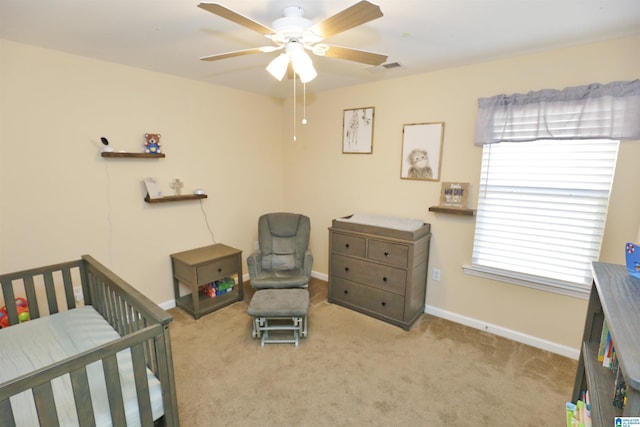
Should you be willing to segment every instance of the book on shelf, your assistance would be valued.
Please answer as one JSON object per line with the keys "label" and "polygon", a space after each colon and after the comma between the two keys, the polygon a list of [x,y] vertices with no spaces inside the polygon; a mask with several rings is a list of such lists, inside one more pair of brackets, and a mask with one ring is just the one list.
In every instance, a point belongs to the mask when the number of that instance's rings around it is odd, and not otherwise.
{"label": "book on shelf", "polygon": [[567,427],[591,427],[592,425],[591,417],[590,412],[590,405],[587,401],[583,400],[579,400],[575,404],[570,402],[566,402],[566,423]]}
{"label": "book on shelf", "polygon": [[612,393],[613,396],[612,401],[613,406],[617,408],[624,408],[626,401],[626,384],[622,373],[622,369],[620,369],[618,356],[609,329],[605,320],[603,323],[602,331],[599,344],[598,359],[602,364],[602,366],[610,370],[615,377],[614,386]]}
{"label": "book on shelf", "polygon": [[598,361],[603,362],[604,358],[606,342],[607,342],[607,338],[609,335],[609,331],[606,319],[603,322],[601,335],[599,344],[598,357]]}

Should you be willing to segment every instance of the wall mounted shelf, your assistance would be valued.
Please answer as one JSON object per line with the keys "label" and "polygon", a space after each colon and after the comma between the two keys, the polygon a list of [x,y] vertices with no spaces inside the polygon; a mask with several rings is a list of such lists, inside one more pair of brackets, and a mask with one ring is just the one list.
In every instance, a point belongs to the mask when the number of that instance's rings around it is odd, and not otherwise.
{"label": "wall mounted shelf", "polygon": [[107,158],[164,158],[166,154],[162,153],[144,153],[122,152],[102,152],[100,156]]}
{"label": "wall mounted shelf", "polygon": [[185,195],[167,196],[159,198],[151,199],[147,193],[144,199],[146,203],[158,203],[173,202],[191,200],[203,199],[207,198],[207,194],[197,194]]}
{"label": "wall mounted shelf", "polygon": [[431,206],[433,207],[429,207],[429,211],[433,212],[453,214],[457,215],[470,216],[474,216],[476,211],[472,209],[465,209],[451,208],[436,206]]}

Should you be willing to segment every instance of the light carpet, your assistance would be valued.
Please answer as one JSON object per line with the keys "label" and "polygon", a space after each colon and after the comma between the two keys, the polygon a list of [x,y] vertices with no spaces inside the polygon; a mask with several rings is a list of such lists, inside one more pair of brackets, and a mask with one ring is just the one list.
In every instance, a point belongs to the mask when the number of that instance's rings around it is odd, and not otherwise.
{"label": "light carpet", "polygon": [[565,423],[564,404],[571,394],[577,361],[429,315],[423,315],[409,331],[328,302],[326,282],[313,279],[309,287],[311,297],[308,338],[301,340],[299,348],[290,344],[260,345],[259,339],[251,337],[251,320],[246,309],[254,291],[245,283],[245,301],[233,304],[196,320],[178,308],[169,310],[174,317],[171,330],[180,421],[183,426],[503,426],[561,426]]}

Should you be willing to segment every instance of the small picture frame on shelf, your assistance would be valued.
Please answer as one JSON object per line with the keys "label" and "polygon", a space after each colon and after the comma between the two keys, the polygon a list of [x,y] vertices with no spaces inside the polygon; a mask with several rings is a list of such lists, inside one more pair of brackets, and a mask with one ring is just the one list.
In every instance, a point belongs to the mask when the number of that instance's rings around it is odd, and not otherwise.
{"label": "small picture frame on shelf", "polygon": [[161,187],[156,178],[144,178],[144,182],[148,195],[150,199],[159,199],[163,197],[163,193]]}
{"label": "small picture frame on shelf", "polygon": [[343,113],[343,147],[342,152],[345,154],[371,154],[373,146],[374,108],[375,107],[366,107],[355,109],[346,109]]}
{"label": "small picture frame on shelf", "polygon": [[468,209],[469,183],[443,182],[441,190],[439,206],[444,208],[461,209]]}

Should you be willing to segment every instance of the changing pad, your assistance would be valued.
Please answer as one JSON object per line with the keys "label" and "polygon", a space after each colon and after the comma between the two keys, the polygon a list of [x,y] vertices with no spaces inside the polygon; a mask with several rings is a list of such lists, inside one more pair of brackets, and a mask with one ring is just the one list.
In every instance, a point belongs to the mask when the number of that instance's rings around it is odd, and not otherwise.
{"label": "changing pad", "polygon": [[349,217],[341,218],[337,218],[336,221],[341,221],[361,224],[393,229],[397,230],[413,232],[421,228],[424,224],[423,220],[409,218],[375,215],[371,214],[355,213]]}

